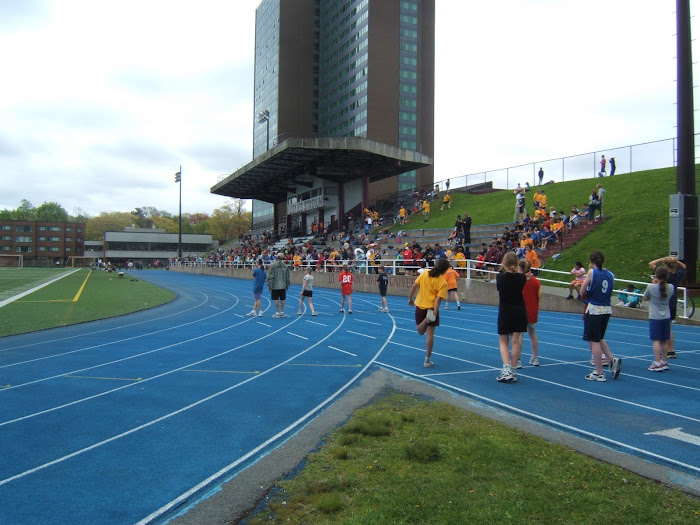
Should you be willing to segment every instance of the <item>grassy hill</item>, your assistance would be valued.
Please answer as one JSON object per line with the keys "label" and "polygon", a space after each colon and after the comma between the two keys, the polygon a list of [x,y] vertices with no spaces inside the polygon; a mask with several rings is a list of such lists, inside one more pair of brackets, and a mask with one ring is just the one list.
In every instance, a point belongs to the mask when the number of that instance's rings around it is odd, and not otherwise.
{"label": "grassy hill", "polygon": [[[575,260],[580,260],[587,265],[589,253],[596,248],[602,250],[606,257],[606,265],[617,277],[632,280],[642,280],[643,275],[649,273],[648,262],[669,253],[669,195],[676,192],[676,168],[672,167],[610,177],[563,182],[544,186],[548,199],[548,205],[568,212],[575,203],[582,209],[587,202],[590,192],[597,183],[602,183],[606,191],[603,212],[609,219],[589,234],[580,242],[564,252],[563,256],[557,261],[547,260],[547,268],[569,272]],[[453,228],[457,214],[469,213],[475,225],[512,222],[516,197],[509,191],[498,191],[490,194],[472,195],[454,191],[452,209],[440,211],[441,197],[432,204],[430,221],[424,223],[420,214],[404,228]],[[533,215],[532,191],[526,194],[527,211]],[[396,231],[401,226],[393,225],[392,230]]]}

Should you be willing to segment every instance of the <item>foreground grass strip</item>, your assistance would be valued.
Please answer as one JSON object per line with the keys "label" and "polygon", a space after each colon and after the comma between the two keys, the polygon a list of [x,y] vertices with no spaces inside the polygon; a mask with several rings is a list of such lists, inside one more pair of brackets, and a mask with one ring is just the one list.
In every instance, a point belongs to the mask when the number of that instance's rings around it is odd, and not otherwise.
{"label": "foreground grass strip", "polygon": [[113,273],[84,269],[3,307],[0,319],[0,337],[38,330],[63,326],[121,315],[157,306],[170,301],[175,297],[174,293],[130,276],[120,279]]}
{"label": "foreground grass strip", "polygon": [[335,524],[458,523],[498,523],[637,524],[641,523],[672,524],[700,523],[700,501],[683,493],[568,449],[444,403],[429,402],[406,395],[392,394],[356,412],[348,424],[331,434],[320,451],[311,455],[302,470],[292,478],[280,483],[267,505],[246,521],[250,524],[283,523]]}

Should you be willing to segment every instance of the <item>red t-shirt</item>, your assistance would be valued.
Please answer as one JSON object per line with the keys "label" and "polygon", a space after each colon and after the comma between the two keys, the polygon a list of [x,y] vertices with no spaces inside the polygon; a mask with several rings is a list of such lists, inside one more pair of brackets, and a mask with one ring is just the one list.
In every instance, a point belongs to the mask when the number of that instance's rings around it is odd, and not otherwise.
{"label": "red t-shirt", "polygon": [[540,293],[540,288],[541,284],[537,278],[534,277],[527,281],[522,291],[522,294],[526,309],[528,324],[532,324],[537,323],[538,317]]}
{"label": "red t-shirt", "polygon": [[341,295],[347,295],[353,292],[352,287],[354,279],[354,275],[350,272],[341,272],[338,280],[341,284]]}

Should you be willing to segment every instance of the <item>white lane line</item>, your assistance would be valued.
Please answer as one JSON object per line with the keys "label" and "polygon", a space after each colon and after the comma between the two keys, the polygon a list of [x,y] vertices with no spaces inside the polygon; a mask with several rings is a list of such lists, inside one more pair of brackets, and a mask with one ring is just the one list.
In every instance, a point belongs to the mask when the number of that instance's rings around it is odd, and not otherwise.
{"label": "white lane line", "polygon": [[307,320],[308,323],[316,324],[317,325],[326,327],[327,325],[328,324],[320,323],[316,321]]}
{"label": "white lane line", "polygon": [[[303,416],[278,433],[245,454],[243,456],[214,474],[189,490],[135,524],[138,525],[144,525],[151,522],[172,508],[179,505],[191,496],[209,485],[217,479],[221,478],[239,465],[275,441],[288,434],[302,423],[321,410],[327,405],[332,402],[359,379],[369,367],[373,364],[384,349],[396,330],[395,322],[392,321],[392,330],[387,339],[370,361],[352,378],[344,385],[333,394]],[[338,330],[342,323],[326,337],[314,345],[320,344]]]}
{"label": "white lane line", "polygon": [[301,339],[308,340],[308,338],[294,333],[292,332],[287,331],[286,333],[293,336]]}
{"label": "white lane line", "polygon": [[514,412],[529,418],[546,423],[555,427],[560,428],[600,441],[640,453],[659,460],[686,468],[698,473],[700,473],[700,468],[643,449],[597,434],[550,419],[512,406],[441,381],[426,377],[404,369],[376,361],[376,364],[392,369],[419,379],[425,380],[480,400],[492,405],[496,405],[508,412]]}
{"label": "white lane line", "polygon": [[376,339],[376,337],[370,335],[352,331],[351,330],[347,330],[347,332],[352,334],[356,335],[373,339]]}
{"label": "white lane line", "polygon": [[[291,357],[250,378],[244,380],[232,386],[208,396],[168,414],[162,416],[153,420],[69,454],[10,477],[0,480],[0,486],[11,482],[65,461],[149,427],[160,422],[168,419],[211,400],[250,382],[264,376],[298,358],[331,337],[342,326],[342,322],[338,327],[329,333],[322,339]],[[269,333],[255,340],[233,348],[219,354],[159,375],[164,376],[227,354],[239,349],[259,342],[284,329],[280,328],[277,330]],[[72,403],[68,403],[64,406],[77,404],[91,398],[100,397],[108,392],[104,392]],[[364,371],[384,347],[384,344],[379,351],[355,378]],[[155,376],[136,383],[140,385],[160,376]],[[127,385],[113,390],[111,392],[131,386]],[[32,416],[25,416],[15,421],[25,419]],[[56,408],[44,411],[44,413],[57,409]],[[326,400],[322,405],[327,404],[330,400]],[[342,387],[343,391],[350,383]],[[1,426],[10,422],[4,422]]]}
{"label": "white lane line", "polygon": [[357,322],[359,322],[373,325],[377,326],[381,326],[382,325],[381,323],[373,322],[361,319],[359,319],[355,318]]}
{"label": "white lane line", "polygon": [[343,350],[329,345],[328,348],[347,354],[352,356],[357,357],[357,354],[352,353],[348,351]]}

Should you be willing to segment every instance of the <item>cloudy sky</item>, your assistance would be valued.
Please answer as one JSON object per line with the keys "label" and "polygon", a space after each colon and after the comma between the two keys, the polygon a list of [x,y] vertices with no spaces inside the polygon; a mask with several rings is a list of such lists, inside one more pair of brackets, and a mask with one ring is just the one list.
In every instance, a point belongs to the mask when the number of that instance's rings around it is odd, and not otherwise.
{"label": "cloudy sky", "polygon": [[[15,209],[24,198],[37,207],[44,202],[59,202],[70,214],[81,210],[89,215],[151,206],[177,214],[178,188],[172,176],[183,165],[183,212],[210,212],[227,201],[208,192],[223,174],[229,174],[249,162],[252,154],[254,16],[260,0],[123,0],[117,3],[91,0],[0,0],[0,189],[0,209]],[[436,180],[671,137],[675,136],[675,1],[671,0],[436,0]]]}

